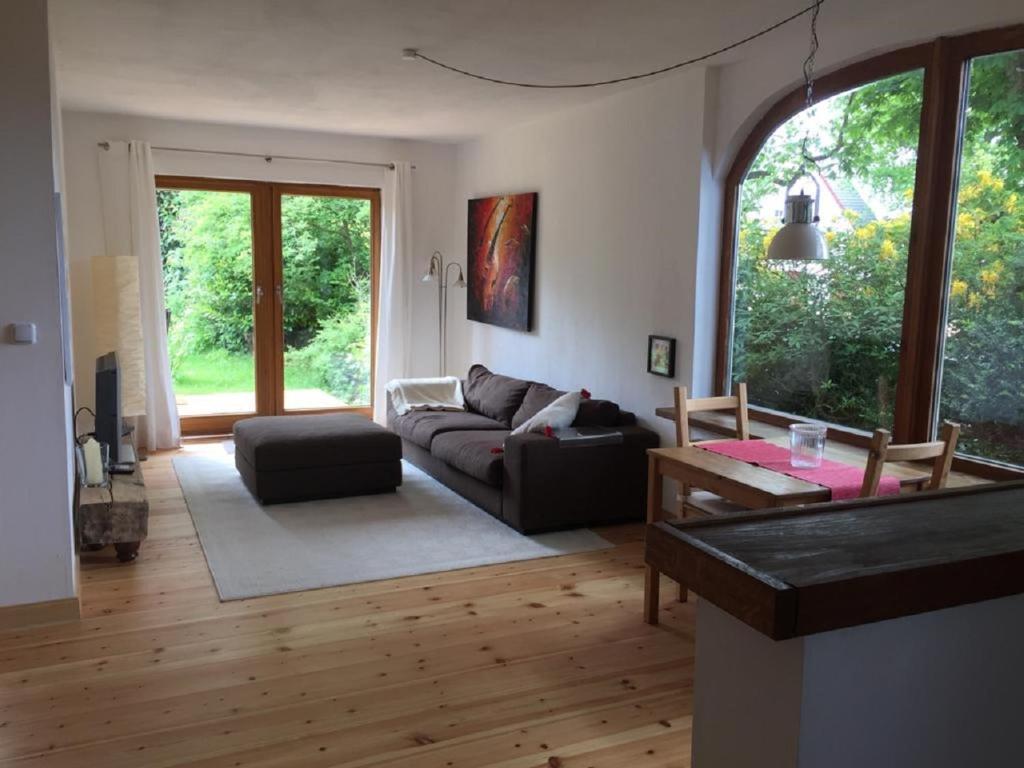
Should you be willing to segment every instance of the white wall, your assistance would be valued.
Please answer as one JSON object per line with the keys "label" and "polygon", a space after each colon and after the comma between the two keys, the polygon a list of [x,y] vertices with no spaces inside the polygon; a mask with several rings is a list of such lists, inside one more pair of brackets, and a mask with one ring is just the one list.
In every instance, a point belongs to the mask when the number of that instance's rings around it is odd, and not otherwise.
{"label": "white wall", "polygon": [[[517,126],[460,147],[455,221],[459,260],[465,264],[466,202],[470,198],[513,192],[538,192],[533,332],[521,333],[465,320],[465,292],[451,293],[452,372],[464,372],[471,362],[483,362],[498,372],[544,382],[565,389],[586,387],[598,397],[613,399],[670,438],[672,425],[653,416],[654,407],[670,403],[673,384],[691,384],[694,334],[697,232],[699,228],[699,172],[705,127],[703,107],[709,81],[704,71],[695,69],[524,125]],[[677,337],[676,378],[671,380],[646,373],[646,344],[649,333]]]}
{"label": "white wall", "polygon": [[[425,268],[434,249],[452,253],[451,201],[454,191],[454,145],[360,137],[332,134],[153,119],[134,116],[64,111],[65,164],[68,189],[68,222],[74,316],[73,320],[77,375],[76,393],[79,403],[92,404],[94,357],[107,350],[94,349],[91,304],[92,293],[91,258],[103,254],[104,243],[97,158],[97,141],[140,139],[161,146],[382,162],[405,160],[414,162],[414,245],[417,265]],[[276,160],[269,165],[263,159],[153,151],[157,173],[231,178],[381,187],[387,169],[358,166]],[[414,375],[435,375],[437,362],[436,292],[417,286],[414,290]]]}
{"label": "white wall", "polygon": [[[33,0],[6,6],[0,33],[0,190],[0,420],[0,605],[40,602],[73,596],[75,571],[71,524],[69,402],[64,380],[60,322],[61,288],[58,278],[55,191],[59,189],[59,177],[55,177],[55,160],[59,159],[59,124],[53,119],[51,69],[47,32],[47,6],[45,0]],[[12,344],[8,325],[14,322],[36,322],[39,343],[30,346]]]}

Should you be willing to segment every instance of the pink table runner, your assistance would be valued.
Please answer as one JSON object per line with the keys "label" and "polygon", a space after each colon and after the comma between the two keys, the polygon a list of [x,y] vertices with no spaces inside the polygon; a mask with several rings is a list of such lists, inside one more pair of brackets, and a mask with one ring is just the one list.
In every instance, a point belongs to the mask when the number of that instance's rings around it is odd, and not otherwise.
{"label": "pink table runner", "polygon": [[[796,478],[830,488],[833,501],[859,497],[864,477],[864,469],[825,459],[819,468],[795,468],[790,465],[790,450],[763,440],[735,440],[704,444],[699,446],[704,449]],[[897,495],[901,489],[898,478],[882,475],[877,495]]]}

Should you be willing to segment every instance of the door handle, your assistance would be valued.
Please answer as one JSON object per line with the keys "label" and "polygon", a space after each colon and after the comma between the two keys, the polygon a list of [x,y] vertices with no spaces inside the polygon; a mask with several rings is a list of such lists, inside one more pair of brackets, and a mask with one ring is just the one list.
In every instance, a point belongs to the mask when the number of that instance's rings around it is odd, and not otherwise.
{"label": "door handle", "polygon": [[283,306],[283,291],[281,285],[275,286],[275,291],[276,297],[280,305]]}
{"label": "door handle", "polygon": [[263,289],[261,285],[257,285],[255,291],[255,302],[258,306],[260,304],[263,296]]}

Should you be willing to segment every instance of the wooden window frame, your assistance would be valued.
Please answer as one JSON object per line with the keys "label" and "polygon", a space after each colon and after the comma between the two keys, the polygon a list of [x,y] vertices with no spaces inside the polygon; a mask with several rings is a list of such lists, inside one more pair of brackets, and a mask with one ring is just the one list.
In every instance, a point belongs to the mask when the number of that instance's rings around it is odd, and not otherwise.
{"label": "wooden window frame", "polygon": [[[261,288],[263,296],[274,303],[274,311],[254,312],[254,370],[256,379],[263,386],[256,386],[256,414],[214,414],[181,418],[182,435],[190,437],[229,434],[235,422],[254,415],[303,414],[350,412],[372,417],[374,390],[379,291],[381,233],[381,192],[378,188],[296,183],[285,183],[170,175],[156,175],[156,189],[196,190],[246,193],[251,196],[253,263],[253,295]],[[283,258],[281,236],[281,199],[283,195],[331,196],[369,200],[371,207],[371,299],[370,404],[366,406],[348,406],[326,409],[306,409],[287,411],[284,406],[284,358],[275,351],[284,349],[282,307],[276,288],[283,287]]]}
{"label": "wooden window frame", "polygon": [[[923,101],[918,148],[900,351],[900,367],[896,390],[893,433],[895,442],[924,442],[934,438],[937,422],[943,335],[954,238],[953,214],[955,210],[961,142],[967,94],[967,71],[972,58],[1024,48],[1024,24],[950,37],[944,37],[858,61],[816,78],[815,97],[821,100],[888,77],[919,69],[924,71]],[[726,176],[723,207],[714,393],[727,394],[730,387],[740,195],[743,181],[767,140],[779,126],[805,109],[805,88],[795,88],[770,107],[739,148]],[[1024,469],[974,457],[956,456],[953,468],[995,479],[1024,478]],[[751,418],[782,426],[806,419],[751,405]],[[868,432],[830,424],[830,438],[857,445],[867,445]]]}
{"label": "wooden window frame", "polygon": [[[280,392],[282,398],[276,412],[282,414],[291,413],[308,414],[345,412],[358,413],[371,418],[374,404],[376,348],[378,316],[381,236],[381,190],[376,188],[294,183],[271,183],[273,210],[271,220],[273,224],[274,252],[282,255],[282,259],[274,259],[274,286],[283,286],[283,254],[281,238],[281,196],[288,195],[329,196],[369,200],[371,206],[370,219],[371,226],[370,347],[370,404],[363,406],[351,406],[323,409],[306,409],[287,411],[284,406],[284,355],[278,356],[277,383],[274,392]],[[283,323],[279,316],[275,324],[276,340],[279,349],[284,350]],[[282,308],[279,304],[276,310],[280,313]]]}

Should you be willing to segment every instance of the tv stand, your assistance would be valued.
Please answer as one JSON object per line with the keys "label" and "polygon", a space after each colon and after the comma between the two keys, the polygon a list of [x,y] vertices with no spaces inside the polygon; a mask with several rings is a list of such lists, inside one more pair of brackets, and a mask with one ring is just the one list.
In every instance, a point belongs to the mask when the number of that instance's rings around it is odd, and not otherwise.
{"label": "tv stand", "polygon": [[141,467],[137,462],[132,474],[115,474],[110,476],[110,485],[106,487],[85,487],[81,489],[78,511],[78,522],[79,538],[82,549],[98,549],[110,544],[114,545],[118,559],[122,562],[130,562],[137,557],[142,540],[147,536],[149,506]]}

